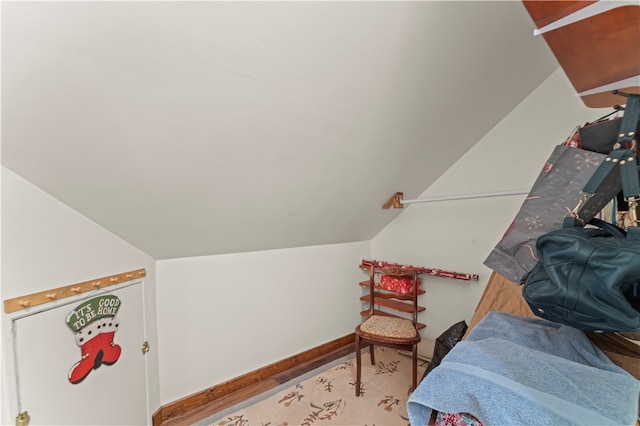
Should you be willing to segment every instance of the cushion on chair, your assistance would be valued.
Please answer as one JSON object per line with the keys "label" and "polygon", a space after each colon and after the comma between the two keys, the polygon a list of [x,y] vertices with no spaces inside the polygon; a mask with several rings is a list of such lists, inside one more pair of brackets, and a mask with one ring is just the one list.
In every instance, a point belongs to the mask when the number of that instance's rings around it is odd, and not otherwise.
{"label": "cushion on chair", "polygon": [[415,327],[412,321],[405,319],[393,317],[377,315],[373,315],[360,325],[360,330],[367,333],[381,336],[397,338],[412,338],[416,336],[417,332]]}

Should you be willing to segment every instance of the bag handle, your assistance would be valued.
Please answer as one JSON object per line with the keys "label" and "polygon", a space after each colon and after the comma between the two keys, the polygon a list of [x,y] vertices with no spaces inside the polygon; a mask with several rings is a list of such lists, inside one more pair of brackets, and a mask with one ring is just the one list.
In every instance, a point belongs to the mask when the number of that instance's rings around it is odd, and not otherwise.
{"label": "bag handle", "polygon": [[589,223],[589,224],[601,229],[605,231],[609,234],[614,237],[621,238],[625,238],[626,234],[624,230],[610,223],[603,220],[597,218],[593,218]]}
{"label": "bag handle", "polygon": [[633,223],[637,225],[638,221],[636,211],[640,194],[640,182],[636,157],[636,143],[635,139],[640,113],[640,94],[625,94],[614,90],[614,94],[619,94],[628,98],[624,113],[621,122],[617,140],[614,148],[601,164],[581,191],[582,195],[578,204],[572,212],[573,216],[579,219],[579,211],[585,201],[592,197],[608,175],[618,166],[621,175],[623,194],[629,205],[629,209]]}
{"label": "bag handle", "polygon": [[[603,220],[596,218],[592,218],[587,224],[592,226],[605,232],[611,236],[617,238],[626,238],[627,234],[625,231],[617,226]],[[582,223],[580,219],[570,216],[566,216],[563,222],[563,228],[584,228],[584,223]]]}

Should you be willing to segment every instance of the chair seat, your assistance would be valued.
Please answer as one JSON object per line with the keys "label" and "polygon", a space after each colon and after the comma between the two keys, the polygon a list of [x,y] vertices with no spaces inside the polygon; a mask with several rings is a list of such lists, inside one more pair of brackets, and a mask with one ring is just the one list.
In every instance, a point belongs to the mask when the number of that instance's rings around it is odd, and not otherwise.
{"label": "chair seat", "polygon": [[417,331],[412,321],[406,319],[394,317],[378,315],[373,315],[364,322],[359,327],[361,331],[370,334],[385,337],[405,339],[411,339],[416,337]]}

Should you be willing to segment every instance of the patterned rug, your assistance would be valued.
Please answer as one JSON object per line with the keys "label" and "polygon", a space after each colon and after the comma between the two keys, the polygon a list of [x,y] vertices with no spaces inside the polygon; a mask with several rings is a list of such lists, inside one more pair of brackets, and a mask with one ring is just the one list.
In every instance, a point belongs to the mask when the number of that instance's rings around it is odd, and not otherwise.
{"label": "patterned rug", "polygon": [[[301,425],[305,426],[320,425],[387,425],[400,426],[409,425],[406,407],[411,381],[411,358],[389,348],[377,347],[375,357],[377,365],[371,365],[368,353],[363,353],[361,396],[355,398],[355,358],[345,359],[310,378],[293,381],[290,386],[254,404],[218,418],[209,418],[205,424],[217,426],[286,426]],[[427,363],[419,359],[418,364],[418,379],[421,378]]]}

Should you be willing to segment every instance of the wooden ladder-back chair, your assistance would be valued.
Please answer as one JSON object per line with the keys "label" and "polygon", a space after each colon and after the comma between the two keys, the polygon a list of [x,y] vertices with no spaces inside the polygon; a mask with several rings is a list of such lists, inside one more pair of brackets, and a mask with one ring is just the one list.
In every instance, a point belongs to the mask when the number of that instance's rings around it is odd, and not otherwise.
{"label": "wooden ladder-back chair", "polygon": [[[412,353],[413,378],[411,391],[417,387],[417,347],[421,339],[418,329],[417,316],[420,309],[418,305],[418,272],[400,267],[385,267],[372,265],[369,269],[369,296],[364,298],[369,302],[368,318],[355,329],[356,369],[356,396],[360,396],[361,378],[361,349],[363,345],[369,345],[371,364],[375,364],[374,345],[409,351]],[[385,290],[375,285],[375,278],[379,275],[413,280],[413,294],[402,294]],[[403,310],[411,313],[411,319],[403,318],[374,308],[380,299],[393,300],[392,304],[402,304]]]}

